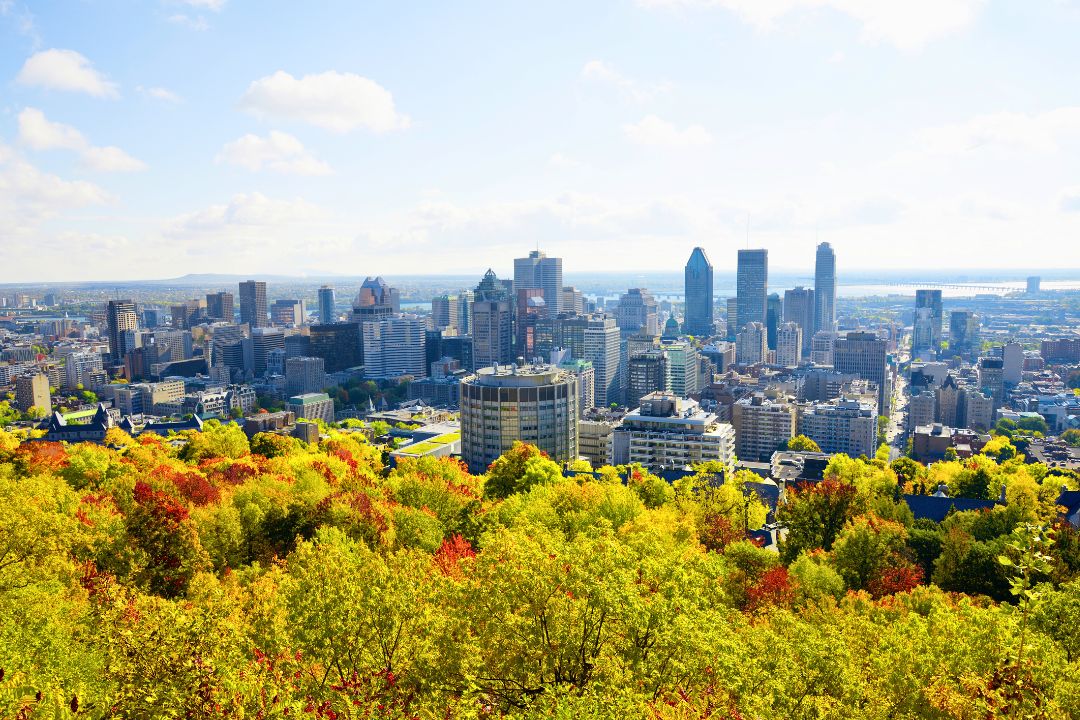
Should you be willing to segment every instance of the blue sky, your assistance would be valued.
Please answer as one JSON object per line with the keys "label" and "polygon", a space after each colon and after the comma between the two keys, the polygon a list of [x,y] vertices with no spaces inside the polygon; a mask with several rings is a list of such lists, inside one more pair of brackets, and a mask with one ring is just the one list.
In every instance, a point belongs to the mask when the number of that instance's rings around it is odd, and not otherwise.
{"label": "blue sky", "polygon": [[698,244],[720,268],[733,267],[738,247],[768,247],[774,268],[810,266],[816,239],[836,246],[840,268],[1080,267],[1080,3],[1075,0],[631,0],[584,2],[243,2],[239,0],[145,0],[30,3],[0,0],[0,237],[4,250],[0,281],[156,278],[195,272],[358,275],[508,270],[512,258],[539,244],[574,270],[678,269]]}

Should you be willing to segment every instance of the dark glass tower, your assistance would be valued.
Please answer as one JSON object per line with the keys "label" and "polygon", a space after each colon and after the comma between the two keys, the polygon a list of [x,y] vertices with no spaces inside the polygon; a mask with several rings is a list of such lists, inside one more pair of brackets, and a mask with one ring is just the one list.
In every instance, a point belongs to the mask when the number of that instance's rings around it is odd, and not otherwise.
{"label": "dark glass tower", "polygon": [[702,247],[695,247],[685,267],[685,332],[694,335],[711,336],[714,332],[713,275],[713,268]]}
{"label": "dark glass tower", "polygon": [[740,329],[751,322],[757,322],[765,326],[767,319],[768,250],[764,249],[747,249],[738,251],[737,284],[737,322]]}

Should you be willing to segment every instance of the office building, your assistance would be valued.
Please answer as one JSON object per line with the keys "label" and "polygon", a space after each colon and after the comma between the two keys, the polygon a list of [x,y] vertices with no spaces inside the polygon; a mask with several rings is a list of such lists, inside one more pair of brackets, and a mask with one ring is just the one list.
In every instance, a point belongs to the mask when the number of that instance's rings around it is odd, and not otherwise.
{"label": "office building", "polygon": [[811,405],[802,412],[798,419],[798,433],[806,436],[818,444],[823,453],[843,453],[853,457],[865,456],[873,457],[876,450],[877,426],[877,405],[850,399],[838,399]]}
{"label": "office building", "polygon": [[300,395],[323,391],[328,385],[325,369],[325,361],[319,357],[294,357],[285,359],[286,393],[290,395]]}
{"label": "office building", "polygon": [[291,397],[285,402],[285,411],[292,413],[297,420],[320,420],[327,423],[334,422],[334,402],[325,392],[301,394]]}
{"label": "office building", "polygon": [[994,413],[999,404],[993,396],[992,391],[988,389],[980,390],[968,387],[963,389],[962,395],[964,408],[964,423],[966,428],[986,430],[994,426]]}
{"label": "office building", "polygon": [[614,433],[629,436],[629,462],[641,465],[654,471],[684,469],[704,462],[720,462],[730,469],[735,467],[735,431],[731,425],[720,421],[715,414],[703,410],[697,402],[670,393],[656,392],[643,397],[639,407],[625,416],[621,425]]}
{"label": "office building", "polygon": [[1004,358],[981,357],[978,364],[978,378],[979,388],[988,394],[993,398],[995,409],[1003,404],[1005,396],[1004,389]]}
{"label": "office building", "polygon": [[978,350],[980,346],[980,340],[979,335],[980,325],[978,317],[971,311],[958,310],[950,312],[949,356],[964,355]]}
{"label": "office building", "polygon": [[767,462],[774,452],[785,447],[788,441],[794,436],[796,427],[796,410],[794,405],[783,399],[771,399],[760,392],[736,401],[733,407],[733,420],[736,436],[736,454],[742,460],[754,462]]}
{"label": "office building", "polygon": [[552,352],[552,364],[557,366],[561,370],[573,373],[577,379],[578,397],[578,410],[579,416],[596,407],[595,396],[595,373],[592,363],[587,360],[569,358],[569,352],[565,350]]}
{"label": "office building", "polygon": [[1022,380],[1025,358],[1025,354],[1022,345],[1016,342],[1009,342],[1004,345],[1002,349],[1003,369],[1003,382],[1007,385],[1014,387],[1019,384]]}
{"label": "office building", "polygon": [[562,258],[549,257],[541,250],[534,250],[525,258],[514,259],[514,268],[513,287],[516,292],[525,289],[538,289],[542,291],[546,315],[553,318],[562,312],[563,279]]}
{"label": "office building", "polygon": [[305,320],[305,308],[302,300],[292,299],[279,299],[273,303],[270,309],[271,321],[273,325],[281,327],[295,327],[303,324]]}
{"label": "office building", "polygon": [[571,286],[564,286],[562,289],[560,312],[563,313],[582,314],[589,311],[583,293],[576,288]]}
{"label": "office building", "polygon": [[695,247],[685,267],[684,278],[685,309],[684,332],[691,335],[706,337],[714,335],[713,268],[702,247]]}
{"label": "office building", "polygon": [[753,365],[765,362],[767,351],[767,332],[764,326],[758,322],[746,323],[737,334],[736,345],[736,362],[740,365]]}
{"label": "office building", "polygon": [[324,359],[326,372],[332,373],[363,365],[361,332],[359,324],[355,322],[336,323],[313,325],[310,329],[310,355]]}
{"label": "office building", "polygon": [[700,356],[696,347],[687,341],[679,340],[675,341],[666,341],[661,344],[660,349],[666,356],[667,362],[667,373],[669,380],[667,391],[676,395],[681,398],[696,393],[700,390]]}
{"label": "office building", "polygon": [[436,296],[432,299],[432,308],[431,312],[432,322],[435,328],[441,331],[448,330],[455,332],[461,332],[461,320],[460,316],[461,304],[457,295],[444,294]]}
{"label": "office building", "polygon": [[658,349],[654,349],[631,356],[628,361],[628,379],[627,406],[634,407],[639,405],[642,398],[655,392],[666,392],[670,386],[671,382],[666,353]]}
{"label": "office building", "polygon": [[36,409],[42,417],[52,411],[49,378],[43,373],[32,373],[15,377],[15,407],[24,413]]}
{"label": "office building", "polygon": [[777,331],[776,355],[776,364],[785,367],[795,367],[799,365],[802,359],[803,330],[796,322],[784,322]]}
{"label": "office building", "polygon": [[765,324],[767,335],[767,346],[769,350],[775,350],[777,341],[777,329],[782,321],[783,313],[782,301],[778,293],[773,293],[768,295],[767,302],[766,322]]}
{"label": "office building", "polygon": [[883,415],[890,413],[892,388],[888,365],[887,342],[868,332],[849,332],[843,337],[837,337],[833,345],[833,368],[838,372],[857,375],[863,379],[874,382],[879,388],[878,405]]}
{"label": "office building", "polygon": [[130,300],[109,300],[106,307],[106,318],[110,357],[111,364],[116,365],[122,363],[126,354],[136,346],[132,335],[138,328],[138,317],[134,303]]}
{"label": "office building", "polygon": [[442,357],[447,357],[455,359],[460,363],[460,367],[465,370],[470,372],[475,369],[474,354],[474,342],[471,336],[465,335],[463,336],[442,336],[440,344],[440,353]]}
{"label": "office building", "polygon": [[737,297],[726,298],[725,304],[726,306],[726,321],[725,319],[726,331],[725,336],[727,342],[734,343],[736,338],[739,327],[738,320],[738,301]]}
{"label": "office building", "polygon": [[768,251],[764,249],[746,249],[738,251],[737,282],[737,317],[738,329],[753,321],[764,326],[767,319]]}
{"label": "office building", "polygon": [[189,329],[200,322],[203,314],[201,304],[198,300],[190,300],[180,304],[170,306],[171,326],[176,329],[181,330]]}
{"label": "office building", "polygon": [[1026,282],[1026,292],[1029,294],[1039,293],[1041,288],[1041,276],[1028,276]]}
{"label": "office building", "polygon": [[493,271],[489,269],[475,290],[472,305],[471,333],[473,340],[473,360],[477,369],[498,364],[509,364],[513,359],[513,309],[511,297],[506,287],[497,277]]}
{"label": "office building", "polygon": [[206,317],[211,321],[222,321],[230,323],[234,322],[234,296],[231,292],[222,291],[215,293],[210,293],[206,295]]}
{"label": "office building", "polygon": [[814,311],[814,331],[821,330],[834,331],[836,327],[835,312],[837,283],[836,278],[835,253],[828,242],[822,242],[817,246],[815,266]]}
{"label": "office building", "polygon": [[[631,288],[621,296],[614,312],[616,323],[623,337],[634,335],[658,336],[660,332],[658,316],[658,305],[654,297],[645,288]],[[711,268],[710,270],[710,288],[711,286]]]}
{"label": "office building", "polygon": [[262,377],[267,373],[268,363],[267,365],[268,355],[272,350],[280,350],[283,358],[285,349],[285,341],[283,332],[276,328],[260,327],[251,329],[251,337],[246,343],[250,343],[251,351],[250,361],[245,356],[245,370],[251,370],[255,377]]}
{"label": "office building", "polygon": [[364,374],[369,378],[396,378],[408,375],[417,378],[427,377],[428,367],[426,352],[426,327],[423,320],[413,315],[396,315],[363,322],[362,327]]}
{"label": "office building", "polygon": [[816,330],[814,325],[815,297],[814,289],[799,287],[785,291],[783,303],[783,322],[792,322],[800,327],[804,341],[804,357],[810,356],[811,342]]}
{"label": "office building", "polygon": [[370,320],[376,320],[400,313],[400,303],[398,291],[388,285],[382,277],[367,277],[363,283],[353,303],[352,320],[361,323]]}
{"label": "office building", "polygon": [[918,289],[916,295],[912,350],[914,354],[920,351],[930,351],[936,354],[941,347],[943,325],[942,290]]}
{"label": "office building", "polygon": [[247,324],[251,329],[268,327],[267,286],[266,282],[249,280],[239,283],[239,294],[240,320],[241,324]]}
{"label": "office building", "polygon": [[461,385],[461,456],[472,472],[480,473],[518,441],[535,445],[557,463],[570,462],[578,457],[578,394],[575,374],[547,365],[529,365],[518,367],[505,365],[497,367],[482,367],[474,374],[463,379]]}
{"label": "office building", "polygon": [[516,331],[515,356],[529,360],[534,359],[538,356],[537,343],[537,325],[540,320],[547,315],[545,302],[541,288],[517,288],[516,293]]}
{"label": "office building", "polygon": [[834,362],[834,347],[839,334],[835,332],[825,331],[820,331],[813,334],[811,341],[810,360],[812,364],[822,366],[833,366]]}
{"label": "office building", "polygon": [[[961,392],[955,378],[950,374],[945,379],[941,386],[936,389],[935,394],[936,406],[935,421],[952,427],[961,426],[963,422],[964,407],[961,402]],[[914,427],[919,425],[915,423],[910,424]]]}
{"label": "office building", "polygon": [[614,318],[600,313],[575,316],[564,314],[556,318],[553,330],[553,346],[568,349],[572,358],[587,360],[592,363],[595,376],[595,401],[598,407],[605,407],[613,403],[621,402],[622,396],[620,383],[621,371],[620,333]]}
{"label": "office building", "polygon": [[334,288],[324,284],[317,292],[318,312],[318,319],[320,324],[328,324],[336,322],[337,318],[336,309],[336,297]]}

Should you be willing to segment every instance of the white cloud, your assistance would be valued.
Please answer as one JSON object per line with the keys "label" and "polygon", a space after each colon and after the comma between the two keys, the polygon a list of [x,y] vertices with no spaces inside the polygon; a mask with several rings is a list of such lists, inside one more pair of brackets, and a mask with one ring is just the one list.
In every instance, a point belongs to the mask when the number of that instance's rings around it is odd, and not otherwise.
{"label": "white cloud", "polygon": [[610,64],[600,60],[591,60],[584,65],[580,74],[582,79],[611,85],[627,96],[638,102],[645,102],[651,99],[661,92],[667,89],[668,85],[645,85],[621,73]]}
{"label": "white cloud", "polygon": [[317,206],[303,199],[287,200],[274,200],[258,192],[235,194],[228,203],[213,205],[203,210],[179,216],[171,221],[165,235],[176,237],[212,234],[228,231],[256,230],[261,233],[264,228],[286,226],[318,219],[324,214]]}
{"label": "white cloud", "polygon": [[268,170],[280,173],[302,175],[326,175],[332,172],[329,166],[308,153],[301,142],[290,134],[274,130],[264,137],[253,134],[247,134],[236,140],[225,145],[217,157],[216,162],[241,166],[253,171]]}
{"label": "white cloud", "polygon": [[42,111],[34,108],[25,108],[18,116],[20,142],[33,150],[48,150],[59,149],[70,150],[78,153],[83,164],[90,169],[101,172],[130,172],[144,170],[146,165],[115,146],[100,147],[92,146],[77,128],[48,120]]}
{"label": "white cloud", "polygon": [[283,70],[252,82],[240,101],[240,106],[258,115],[298,120],[338,132],[346,132],[359,128],[365,128],[377,132],[384,132],[408,127],[411,119],[397,112],[391,93],[374,81],[356,74],[331,71],[296,78]]}
{"label": "white cloud", "polygon": [[200,16],[191,16],[181,13],[172,15],[167,18],[170,23],[183,26],[196,31],[205,31],[209,29],[209,25],[204,17]]}
{"label": "white cloud", "polygon": [[224,8],[227,0],[176,0],[176,2],[196,8],[218,12]]}
{"label": "white cloud", "polygon": [[31,230],[41,223],[67,210],[104,203],[109,199],[105,191],[92,183],[81,181],[67,181],[53,175],[44,173],[21,157],[10,147],[0,144],[0,230],[12,233],[24,233]]}
{"label": "white cloud", "polygon": [[1042,113],[1030,114],[1010,112],[1002,112],[977,116],[964,122],[925,129],[916,135],[916,144],[919,149],[930,154],[945,155],[958,155],[982,150],[997,149],[1015,150],[1027,153],[1051,153],[1057,151],[1061,141],[1068,137],[1080,137],[1080,107],[1064,107]]}
{"label": "white cloud", "polygon": [[705,146],[711,144],[713,139],[710,133],[700,125],[690,125],[683,129],[679,129],[674,125],[654,115],[648,115],[637,123],[623,125],[624,134],[630,141],[640,145],[678,149]]}
{"label": "white cloud", "polygon": [[562,152],[555,152],[549,157],[548,164],[553,167],[563,169],[578,169],[586,167],[585,163]]}
{"label": "white cloud", "polygon": [[826,8],[849,16],[861,24],[863,40],[870,43],[886,42],[903,49],[914,49],[963,29],[973,23],[986,0],[637,0],[640,5],[648,7],[719,7],[729,10],[760,29],[767,30],[773,27],[778,20],[796,11]]}
{"label": "white cloud", "polygon": [[136,90],[143,96],[169,103],[177,104],[183,100],[175,93],[165,88],[159,87],[149,87],[137,86]]}
{"label": "white cloud", "polygon": [[1080,186],[1074,186],[1063,189],[1059,194],[1058,199],[1058,207],[1062,212],[1075,213],[1080,212]]}
{"label": "white cloud", "polygon": [[63,49],[51,49],[36,53],[25,62],[16,79],[20,84],[64,91],[83,92],[96,97],[118,97],[117,86],[92,67],[88,59],[75,51]]}

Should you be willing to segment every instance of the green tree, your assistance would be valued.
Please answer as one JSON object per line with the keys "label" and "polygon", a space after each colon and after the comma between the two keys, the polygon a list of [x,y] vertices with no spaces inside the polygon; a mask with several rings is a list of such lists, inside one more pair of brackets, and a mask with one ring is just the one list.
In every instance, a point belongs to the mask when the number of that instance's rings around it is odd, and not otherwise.
{"label": "green tree", "polygon": [[536,446],[515,441],[513,447],[493,462],[488,470],[485,485],[485,495],[490,498],[505,498],[512,494],[527,491],[532,487],[539,484],[549,484],[562,481],[563,477],[558,465],[546,457]]}
{"label": "green tree", "polygon": [[800,434],[791,438],[787,444],[787,449],[793,451],[813,452],[820,453],[821,449],[815,441],[804,435]]}

